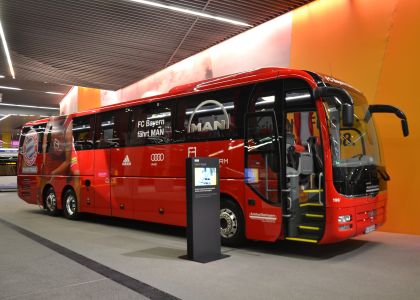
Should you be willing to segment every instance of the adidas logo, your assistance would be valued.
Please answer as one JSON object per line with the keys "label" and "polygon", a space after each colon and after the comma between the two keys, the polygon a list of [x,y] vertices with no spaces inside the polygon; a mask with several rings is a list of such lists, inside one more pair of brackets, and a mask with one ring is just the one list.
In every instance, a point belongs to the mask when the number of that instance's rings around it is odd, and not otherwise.
{"label": "adidas logo", "polygon": [[123,166],[131,166],[131,162],[128,156],[129,155],[126,155],[122,163]]}

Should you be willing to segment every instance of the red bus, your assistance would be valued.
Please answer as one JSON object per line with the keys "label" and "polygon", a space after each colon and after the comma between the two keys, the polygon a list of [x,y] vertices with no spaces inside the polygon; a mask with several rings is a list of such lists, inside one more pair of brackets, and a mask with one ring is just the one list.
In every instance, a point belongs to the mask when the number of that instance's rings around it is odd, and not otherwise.
{"label": "red bus", "polygon": [[388,175],[381,160],[379,144],[371,114],[379,112],[394,113],[401,119],[404,135],[408,135],[408,125],[404,113],[394,107],[386,105],[369,105],[362,94],[348,85],[333,78],[306,71],[277,68],[266,68],[253,71],[231,75],[176,87],[164,94],[68,115],[49,118],[25,124],[21,133],[18,163],[18,194],[24,201],[41,206],[52,216],[63,210],[66,218],[75,219],[83,212],[182,226],[186,226],[185,158],[190,157],[218,157],[220,162],[220,189],[221,193],[220,230],[222,241],[225,245],[237,245],[246,239],[272,241],[283,239],[314,243],[332,243],[372,231],[385,222]]}

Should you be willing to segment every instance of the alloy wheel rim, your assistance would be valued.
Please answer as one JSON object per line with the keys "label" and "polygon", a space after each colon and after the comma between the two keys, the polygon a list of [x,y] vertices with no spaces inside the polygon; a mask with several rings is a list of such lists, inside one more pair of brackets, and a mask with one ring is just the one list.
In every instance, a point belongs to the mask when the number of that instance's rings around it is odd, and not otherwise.
{"label": "alloy wheel rim", "polygon": [[54,193],[49,193],[46,199],[46,205],[49,211],[55,211],[56,209],[56,198]]}
{"label": "alloy wheel rim", "polygon": [[229,238],[233,237],[236,233],[238,229],[238,221],[236,216],[234,212],[227,208],[223,208],[225,209],[221,209],[220,216],[220,233],[223,238]]}
{"label": "alloy wheel rim", "polygon": [[73,195],[69,195],[66,199],[66,209],[68,213],[70,216],[74,214],[76,210],[76,200],[74,196]]}

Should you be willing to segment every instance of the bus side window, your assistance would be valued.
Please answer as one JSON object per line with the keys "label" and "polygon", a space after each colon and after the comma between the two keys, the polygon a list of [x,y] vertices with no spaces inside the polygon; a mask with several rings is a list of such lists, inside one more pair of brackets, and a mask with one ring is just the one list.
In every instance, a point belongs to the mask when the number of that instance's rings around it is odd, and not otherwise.
{"label": "bus side window", "polygon": [[38,138],[38,153],[42,153],[42,147],[44,132],[46,127],[46,123],[42,124],[41,124],[33,126],[33,129],[37,132]]}
{"label": "bus side window", "polygon": [[243,132],[243,125],[244,105],[241,104],[246,102],[249,95],[250,86],[244,86],[242,87],[234,88],[187,97],[177,100],[178,107],[177,112],[176,137],[176,141],[193,141],[221,139],[233,139],[241,137]]}
{"label": "bus side window", "polygon": [[73,119],[73,134],[74,146],[76,151],[83,150],[88,150],[93,149],[93,145],[94,123],[94,115],[90,115],[92,116],[77,117]]}
{"label": "bus side window", "polygon": [[22,130],[20,137],[19,144],[19,152],[22,153],[23,149],[23,144],[27,133],[29,132],[30,128],[31,127],[23,127]]}
{"label": "bus side window", "polygon": [[96,121],[95,140],[95,149],[101,149],[114,147],[118,147],[119,143],[114,138],[113,132],[114,130],[115,112],[106,112],[97,115]]}
{"label": "bus side window", "polygon": [[168,144],[173,141],[172,130],[172,120],[174,108],[173,101],[164,101],[160,102],[155,102],[135,107],[132,114],[131,123],[130,145],[132,146],[160,144]]}
{"label": "bus side window", "polygon": [[278,89],[279,81],[274,81],[270,82],[266,82],[258,84],[254,92],[254,97],[250,101],[248,108],[248,112],[252,112],[269,111],[275,109],[276,90]]}
{"label": "bus side window", "polygon": [[114,121],[115,123],[113,129],[113,139],[114,147],[124,147],[128,145],[129,129],[130,121],[133,108],[129,107],[128,108],[122,109],[115,112],[115,116]]}

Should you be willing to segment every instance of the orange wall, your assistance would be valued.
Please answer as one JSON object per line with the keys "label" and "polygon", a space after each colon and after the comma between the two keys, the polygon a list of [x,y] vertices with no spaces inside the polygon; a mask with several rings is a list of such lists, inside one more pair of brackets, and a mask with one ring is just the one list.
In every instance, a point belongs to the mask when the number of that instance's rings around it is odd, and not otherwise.
{"label": "orange wall", "polygon": [[418,214],[420,210],[420,197],[417,196],[419,181],[420,156],[418,152],[420,144],[420,115],[419,94],[418,90],[420,81],[420,0],[400,0],[394,13],[392,29],[389,36],[389,41],[383,63],[381,74],[376,91],[375,102],[395,104],[406,112],[409,122],[411,132],[409,139],[401,139],[399,122],[395,120],[391,122],[383,116],[377,117],[377,123],[380,128],[386,162],[391,174],[392,182],[390,186],[389,217],[387,222],[383,229],[387,231],[420,234],[420,218]]}
{"label": "orange wall", "polygon": [[78,106],[78,111],[81,111],[99,107],[101,106],[101,95],[100,97],[101,90],[93,88],[79,87],[78,90],[78,98],[77,102]]}
{"label": "orange wall", "polygon": [[393,232],[420,234],[420,219],[418,215],[420,208],[420,200],[417,196],[416,189],[420,179],[417,170],[420,166],[420,156],[415,152],[419,147],[420,106],[417,101],[418,94],[416,90],[420,81],[420,38],[420,0],[320,0],[297,10],[293,13],[293,23],[290,67],[295,68],[303,68],[332,75],[360,89],[368,98],[371,103],[382,103],[395,105],[407,113],[411,132],[408,138],[402,138],[400,121],[391,115],[374,116],[381,140],[384,160],[391,178],[389,186],[388,219],[382,230]]}

